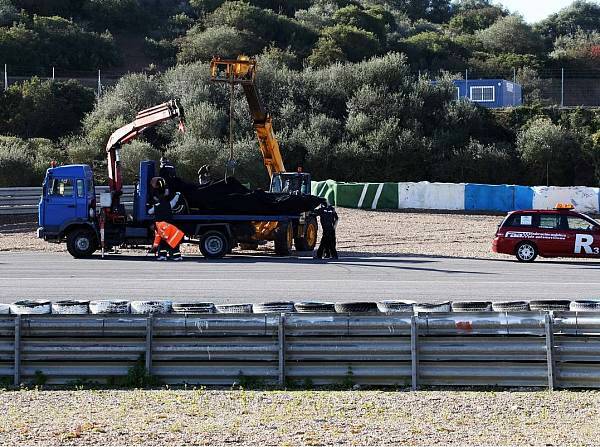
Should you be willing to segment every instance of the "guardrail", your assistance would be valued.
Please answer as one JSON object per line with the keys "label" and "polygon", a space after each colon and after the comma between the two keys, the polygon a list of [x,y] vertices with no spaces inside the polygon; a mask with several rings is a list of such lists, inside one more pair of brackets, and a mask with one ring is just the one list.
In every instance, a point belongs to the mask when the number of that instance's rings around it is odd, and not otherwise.
{"label": "guardrail", "polygon": [[[21,187],[17,188],[0,188],[0,215],[34,215],[38,213],[38,206],[42,192],[42,187]],[[124,203],[127,209],[133,209],[133,200],[134,186],[124,186],[123,190],[122,203]],[[99,193],[108,192],[108,187],[104,186],[95,186],[98,203],[99,203]]]}
{"label": "guardrail", "polygon": [[15,386],[33,381],[36,375],[44,374],[48,384],[67,384],[78,381],[107,383],[126,375],[141,357],[150,374],[167,384],[231,385],[242,377],[259,379],[267,384],[312,383],[316,385],[343,383],[410,386],[415,389],[422,385],[536,386],[552,388],[600,388],[600,312],[572,312],[460,313],[419,314],[256,314],[108,315],[0,315],[0,376],[12,377]]}

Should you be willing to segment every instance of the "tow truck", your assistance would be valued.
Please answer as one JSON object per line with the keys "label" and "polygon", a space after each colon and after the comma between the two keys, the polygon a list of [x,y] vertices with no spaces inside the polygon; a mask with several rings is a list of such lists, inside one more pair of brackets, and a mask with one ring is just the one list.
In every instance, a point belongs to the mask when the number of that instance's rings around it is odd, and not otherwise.
{"label": "tow truck", "polygon": [[[184,113],[177,101],[173,100],[139,112],[135,120],[114,132],[107,143],[108,177],[109,192],[101,194],[99,207],[96,201],[96,195],[93,172],[89,164],[69,165],[49,168],[45,177],[38,212],[39,225],[38,236],[49,242],[66,243],[68,252],[75,258],[88,258],[100,248],[103,254],[111,248],[152,245],[154,217],[147,213],[152,200],[151,179],[156,176],[157,164],[152,160],[141,161],[139,168],[139,180],[134,190],[132,214],[128,213],[121,200],[123,189],[120,154],[123,145],[140,136],[145,130],[169,120],[178,118],[182,130]],[[198,244],[201,252],[206,258],[222,258],[237,244],[255,244],[268,237],[275,241],[275,252],[280,255],[289,255],[294,241],[302,248],[310,245],[304,241],[306,216],[300,212],[286,215],[236,214],[177,214],[172,217],[172,222],[186,234],[186,242]]]}

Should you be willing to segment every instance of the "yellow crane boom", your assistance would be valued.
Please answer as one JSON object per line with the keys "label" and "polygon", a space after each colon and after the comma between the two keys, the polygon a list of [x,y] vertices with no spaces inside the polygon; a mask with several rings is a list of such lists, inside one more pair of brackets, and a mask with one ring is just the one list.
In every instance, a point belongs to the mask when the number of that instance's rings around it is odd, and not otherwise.
{"label": "yellow crane boom", "polygon": [[256,60],[242,56],[237,59],[229,59],[213,58],[210,65],[211,81],[227,83],[231,85],[242,85],[249,107],[264,163],[270,178],[276,173],[286,172],[279,146],[272,127],[272,118],[266,111],[260,99],[256,85]]}

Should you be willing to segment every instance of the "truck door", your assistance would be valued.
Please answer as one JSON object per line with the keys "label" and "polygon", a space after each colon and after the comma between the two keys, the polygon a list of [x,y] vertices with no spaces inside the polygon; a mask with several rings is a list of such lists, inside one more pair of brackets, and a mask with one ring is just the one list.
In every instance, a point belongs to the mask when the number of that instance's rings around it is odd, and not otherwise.
{"label": "truck door", "polygon": [[77,201],[75,195],[74,178],[54,177],[49,182],[47,194],[45,198],[45,228],[56,231],[66,221],[75,219],[77,216]]}
{"label": "truck door", "polygon": [[565,216],[567,223],[567,232],[569,255],[588,257],[600,257],[600,238],[599,227],[593,223],[581,217],[572,215]]}

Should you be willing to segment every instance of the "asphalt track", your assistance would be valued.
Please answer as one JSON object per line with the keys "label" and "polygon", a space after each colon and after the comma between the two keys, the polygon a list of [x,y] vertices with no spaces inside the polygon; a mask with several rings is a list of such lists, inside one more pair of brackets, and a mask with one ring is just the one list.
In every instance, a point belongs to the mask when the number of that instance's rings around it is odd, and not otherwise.
{"label": "asphalt track", "polygon": [[432,257],[352,257],[333,262],[317,261],[307,258],[284,259],[265,256],[234,256],[223,260],[209,261],[199,257],[188,257],[182,263],[156,262],[152,257],[113,255],[108,259],[75,260],[67,254],[23,252],[18,253],[0,253],[0,302],[11,302],[17,299],[101,299],[105,298],[140,299],[163,299],[223,302],[258,302],[274,300],[312,300],[347,301],[394,299],[410,299],[418,301],[457,300],[555,299],[600,297],[600,262],[584,262],[564,260],[540,260],[530,265],[504,259],[467,259]]}

